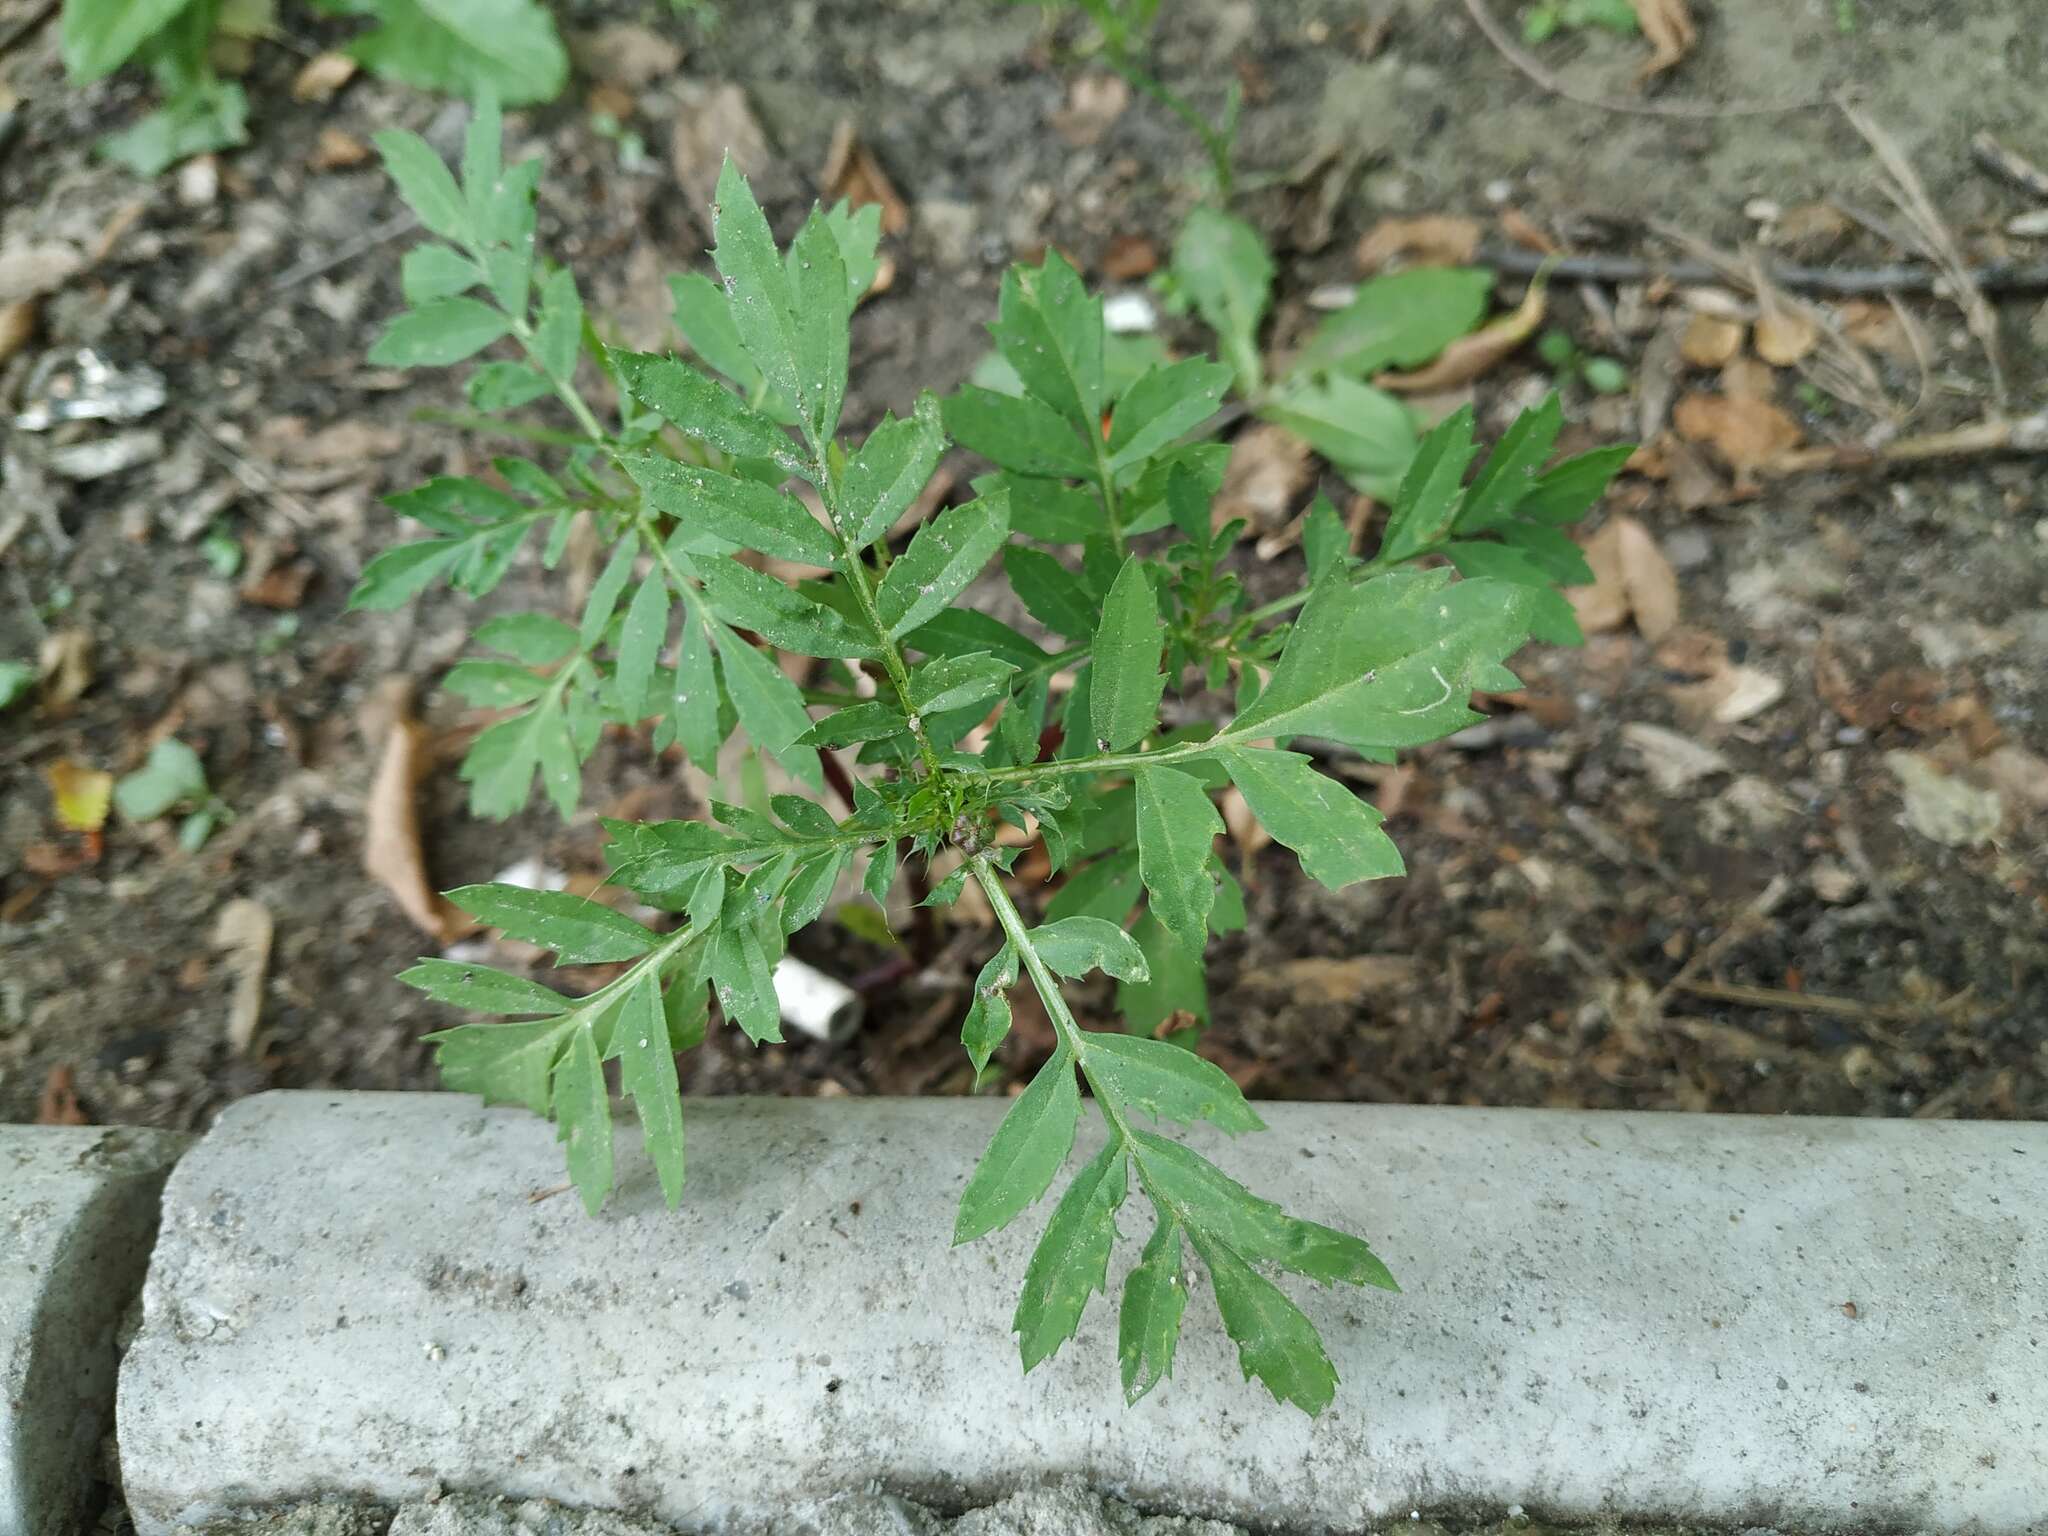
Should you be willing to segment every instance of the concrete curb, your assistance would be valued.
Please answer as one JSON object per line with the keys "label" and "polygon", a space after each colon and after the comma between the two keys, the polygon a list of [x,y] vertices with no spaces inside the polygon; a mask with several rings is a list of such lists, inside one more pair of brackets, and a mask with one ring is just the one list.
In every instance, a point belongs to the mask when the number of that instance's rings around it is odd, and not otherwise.
{"label": "concrete curb", "polygon": [[1380,1519],[1523,1506],[1550,1519],[1624,1516],[1752,1524],[2028,1532],[2048,1505],[2048,1126],[1261,1104],[1273,1131],[1220,1149],[1224,1167],[1302,1212],[1368,1235],[1407,1287],[1399,1298],[1290,1287],[1323,1329],[1346,1385],[1315,1425],[1243,1384],[1206,1296],[1191,1307],[1175,1380],[1133,1411],[1115,1393],[1113,1312],[1097,1301],[1074,1346],[1027,1378],[1018,1373],[1007,1319],[1045,1208],[994,1240],[948,1249],[951,1203],[1004,1106],[990,1101],[703,1101],[690,1104],[691,1189],[683,1211],[667,1213],[631,1135],[621,1133],[622,1192],[595,1222],[566,1195],[551,1129],[529,1116],[431,1095],[270,1094],[235,1105],[176,1171],[118,1404],[124,1483],[143,1536],[245,1505],[340,1494],[393,1505],[440,1486],[644,1512],[689,1529],[769,1525],[797,1500],[882,1483],[945,1508],[1071,1473],[1132,1502],[1273,1528],[1359,1529]]}
{"label": "concrete curb", "polygon": [[165,1175],[189,1138],[152,1130],[0,1126],[0,1536],[67,1536],[79,1528],[102,1437],[111,1424],[118,1358],[116,1327],[142,1284]]}

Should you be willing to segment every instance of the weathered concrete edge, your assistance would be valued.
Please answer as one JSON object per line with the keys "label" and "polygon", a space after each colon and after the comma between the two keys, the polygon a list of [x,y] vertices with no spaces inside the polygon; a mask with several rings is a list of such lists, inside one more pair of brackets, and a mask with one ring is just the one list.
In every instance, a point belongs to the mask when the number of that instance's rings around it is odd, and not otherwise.
{"label": "weathered concrete edge", "polygon": [[113,1422],[119,1322],[140,1291],[158,1223],[160,1191],[172,1164],[193,1139],[179,1133],[137,1128],[36,1127],[0,1125],[0,1237],[10,1244],[0,1260],[0,1485],[0,1536],[54,1536],[77,1528],[83,1498],[98,1464],[100,1439]]}
{"label": "weathered concrete edge", "polygon": [[[986,1101],[693,1101],[691,1201],[666,1213],[630,1133],[621,1132],[621,1194],[596,1223],[560,1198],[559,1149],[541,1122],[437,1095],[264,1095],[235,1106],[173,1177],[141,1335],[123,1367],[120,1440],[131,1508],[145,1536],[246,1504],[343,1493],[395,1504],[435,1484],[647,1512],[687,1528],[744,1529],[818,1493],[882,1481],[944,1508],[1068,1473],[1138,1503],[1272,1527],[1355,1529],[1416,1509],[1484,1515],[1517,1501],[1552,1518],[1624,1517],[1793,1526],[2033,1532],[2048,1469],[2048,1126],[1262,1104],[1274,1132],[1215,1149],[1226,1169],[1305,1214],[1369,1234],[1408,1288],[1398,1301],[1294,1287],[1351,1385],[1314,1427],[1243,1386],[1205,1298],[1192,1307],[1175,1381],[1133,1412],[1116,1404],[1112,1311],[1097,1300],[1074,1345],[1028,1378],[1018,1377],[1007,1317],[1045,1205],[993,1240],[947,1249],[950,1203],[1004,1106]],[[1110,1293],[1144,1229],[1128,1218]]]}

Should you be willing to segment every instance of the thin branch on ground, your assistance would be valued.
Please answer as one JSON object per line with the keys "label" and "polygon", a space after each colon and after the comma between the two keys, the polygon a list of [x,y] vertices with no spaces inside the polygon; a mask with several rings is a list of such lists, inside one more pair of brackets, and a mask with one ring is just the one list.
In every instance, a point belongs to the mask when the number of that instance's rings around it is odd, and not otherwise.
{"label": "thin branch on ground", "polygon": [[1896,439],[1876,448],[1856,444],[1824,445],[1790,451],[1758,466],[1760,475],[1774,477],[1831,470],[1902,469],[1930,461],[2005,454],[2048,455],[2048,410],[2021,419],[1991,418],[1946,431]]}
{"label": "thin branch on ground", "polygon": [[1979,132],[1970,141],[1971,156],[1982,169],[2039,199],[2048,201],[2048,172],[2001,144],[1988,132]]}
{"label": "thin branch on ground", "polygon": [[1702,120],[1787,114],[1826,107],[1834,104],[1834,97],[1824,94],[1772,102],[1738,101],[1717,104],[1677,101],[1615,99],[1572,87],[1516,43],[1485,0],[1464,0],[1465,8],[1488,42],[1519,72],[1545,90],[1578,104],[1618,114],[1685,120]]}
{"label": "thin branch on ground", "polygon": [[[1713,265],[1700,261],[1596,255],[1550,257],[1517,248],[1486,248],[1477,253],[1473,263],[1507,276],[1531,277],[1548,264],[1555,281],[1586,280],[1618,284],[1661,280],[1686,285],[1721,281],[1724,274]],[[1833,297],[1880,297],[1889,292],[1922,294],[1943,291],[1950,274],[1932,265],[1904,264],[1867,268],[1831,268],[1765,261],[1763,270],[1778,287]],[[1967,269],[1972,284],[1984,293],[2022,293],[2048,291],[2048,263],[1995,262]]]}

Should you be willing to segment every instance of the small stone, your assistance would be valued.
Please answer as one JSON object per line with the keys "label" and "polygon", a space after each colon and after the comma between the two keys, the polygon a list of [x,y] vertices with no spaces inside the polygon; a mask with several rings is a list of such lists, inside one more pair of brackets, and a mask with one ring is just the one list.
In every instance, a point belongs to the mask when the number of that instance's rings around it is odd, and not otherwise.
{"label": "small stone", "polygon": [[1809,872],[1808,881],[1819,900],[1837,905],[1851,902],[1862,889],[1862,878],[1840,864],[1824,859],[1816,863]]}

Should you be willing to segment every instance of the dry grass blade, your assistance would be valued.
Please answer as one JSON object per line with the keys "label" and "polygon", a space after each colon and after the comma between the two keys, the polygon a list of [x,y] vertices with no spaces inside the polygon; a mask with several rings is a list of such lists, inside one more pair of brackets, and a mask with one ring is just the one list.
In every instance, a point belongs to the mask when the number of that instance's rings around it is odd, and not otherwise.
{"label": "dry grass blade", "polygon": [[1996,318],[1950,230],[1937,211],[1922,182],[1896,140],[1866,112],[1844,101],[1840,110],[1870,146],[1888,177],[1882,188],[1930,252],[1948,280],[1951,296],[1962,312],[1968,328],[1983,349],[1991,375],[1994,410],[2001,416],[2006,413],[2009,395]]}

